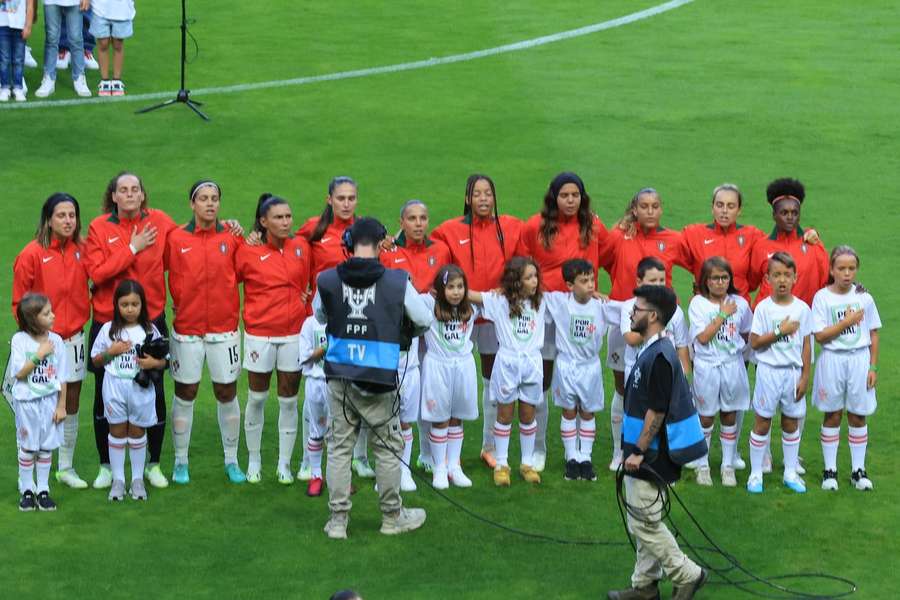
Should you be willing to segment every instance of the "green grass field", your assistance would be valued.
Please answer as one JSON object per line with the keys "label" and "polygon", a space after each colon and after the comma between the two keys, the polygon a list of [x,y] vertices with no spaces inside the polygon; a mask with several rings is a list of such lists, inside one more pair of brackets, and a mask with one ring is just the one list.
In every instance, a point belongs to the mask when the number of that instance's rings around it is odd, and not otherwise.
{"label": "green grass field", "polygon": [[[273,191],[291,199],[298,220],[320,212],[328,179],[346,173],[360,181],[360,212],[394,222],[400,202],[416,196],[430,204],[433,225],[460,212],[466,175],[481,170],[496,179],[501,211],[523,217],[536,213],[549,180],[562,169],[581,173],[603,222],[614,222],[635,190],[649,184],[661,190],[669,227],[709,219],[709,191],[724,180],[740,183],[746,196],[743,220],[768,230],[772,224],[763,188],[774,176],[795,175],[808,185],[802,224],[817,227],[827,244],[851,243],[862,255],[861,279],[871,289],[884,320],[878,412],[871,421],[868,468],[877,488],[865,496],[848,486],[849,454],[845,435],[840,450],[841,491],[829,495],[817,489],[822,462],[815,409],[803,440],[810,492],[797,497],[769,475],[765,495],[718,487],[719,445],[712,450],[716,488],[703,490],[689,480],[679,485],[681,495],[719,543],[755,573],[830,572],[858,582],[858,598],[894,598],[900,495],[897,478],[900,378],[893,368],[900,356],[892,335],[900,316],[900,290],[891,274],[897,262],[900,132],[900,62],[896,49],[900,12],[894,2],[696,0],[686,6],[631,24],[518,52],[403,72],[229,94],[197,94],[213,120],[205,124],[182,105],[139,117],[132,112],[158,100],[0,111],[4,153],[0,173],[0,245],[10,265],[0,276],[1,297],[8,307],[12,259],[31,238],[42,201],[53,191],[66,190],[80,199],[85,223],[98,213],[105,182],[120,169],[136,170],[148,186],[151,204],[184,221],[190,216],[186,190],[198,177],[215,177],[223,186],[223,215],[250,224],[259,192]],[[332,543],[321,532],[328,513],[326,498],[308,499],[301,484],[283,488],[274,480],[277,402],[270,401],[264,445],[265,483],[235,487],[225,482],[211,390],[204,385],[194,422],[190,486],[151,492],[149,503],[109,505],[105,492],[52,488],[61,510],[54,514],[18,514],[14,430],[10,412],[0,420],[0,591],[6,598],[325,598],[339,587],[355,587],[367,598],[594,598],[628,583],[634,556],[627,546],[574,546],[532,541],[476,522],[423,486],[404,501],[429,510],[424,529],[392,540],[377,533],[380,517],[372,489],[359,481],[348,542]],[[202,88],[312,76],[471,52],[597,23],[656,5],[659,0],[478,2],[228,2],[193,0],[188,5],[200,51],[189,67],[189,87]],[[492,520],[557,537],[625,542],[609,472],[595,484],[563,482],[557,411],[553,412],[546,483],[534,489],[517,480],[509,490],[497,491],[477,459],[481,423],[468,424],[463,462],[476,487],[448,495]],[[130,96],[178,89],[178,2],[139,2],[134,37],[126,43],[125,78]],[[84,478],[95,476],[96,462],[90,416],[93,382],[86,380],[76,465]],[[820,581],[794,580],[787,583],[811,594],[840,593],[845,587]],[[607,413],[600,418],[595,463],[609,462]],[[700,598],[745,597],[733,588],[710,584]],[[55,101],[75,98],[67,73],[59,74]],[[673,516],[695,543],[700,541],[678,509]],[[43,35],[39,25],[31,44],[40,61]],[[686,298],[690,279],[682,271],[675,281]],[[8,340],[15,326],[8,313],[0,332]],[[40,83],[39,70],[26,71],[32,92]],[[171,442],[168,438],[163,466],[171,469]]]}

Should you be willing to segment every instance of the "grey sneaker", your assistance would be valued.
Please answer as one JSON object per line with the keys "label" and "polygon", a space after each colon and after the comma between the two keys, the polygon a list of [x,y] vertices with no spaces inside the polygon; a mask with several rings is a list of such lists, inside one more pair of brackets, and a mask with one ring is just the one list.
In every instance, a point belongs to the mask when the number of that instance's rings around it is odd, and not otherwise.
{"label": "grey sneaker", "polygon": [[346,513],[340,513],[336,512],[331,514],[329,521],[325,525],[324,530],[328,537],[332,539],[347,539],[347,528],[349,520],[349,515]]}
{"label": "grey sneaker", "polygon": [[384,515],[380,532],[386,535],[395,535],[414,530],[422,526],[426,519],[426,513],[424,509],[418,508],[402,508],[395,513]]}
{"label": "grey sneaker", "polygon": [[147,500],[148,497],[146,489],[144,480],[141,478],[132,480],[131,485],[130,493],[133,500]]}
{"label": "grey sneaker", "polygon": [[110,491],[108,497],[109,501],[116,502],[124,500],[125,492],[125,485],[124,481],[118,480],[113,480],[110,487]]}

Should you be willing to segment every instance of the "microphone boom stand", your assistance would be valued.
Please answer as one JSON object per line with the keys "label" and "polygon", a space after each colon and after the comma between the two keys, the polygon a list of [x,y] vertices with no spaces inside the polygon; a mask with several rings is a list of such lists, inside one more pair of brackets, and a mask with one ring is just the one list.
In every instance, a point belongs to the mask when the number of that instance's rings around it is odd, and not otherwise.
{"label": "microphone boom stand", "polygon": [[180,77],[180,87],[175,98],[152,106],[137,110],[135,114],[140,114],[145,113],[179,103],[183,103],[191,109],[204,120],[209,121],[209,117],[197,107],[202,106],[201,102],[191,100],[190,95],[190,90],[186,89],[185,84],[186,56],[186,37],[187,31],[186,8],[186,0],[181,0],[181,57],[180,64],[181,68]]}

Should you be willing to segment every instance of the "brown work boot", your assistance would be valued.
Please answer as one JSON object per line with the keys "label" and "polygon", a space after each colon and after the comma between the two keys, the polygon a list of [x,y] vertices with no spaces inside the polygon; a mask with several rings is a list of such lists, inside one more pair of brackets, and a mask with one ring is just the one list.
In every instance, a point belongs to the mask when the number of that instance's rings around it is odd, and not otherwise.
{"label": "brown work boot", "polygon": [[701,572],[699,576],[695,581],[683,586],[673,586],[672,600],[689,600],[693,598],[698,590],[706,583],[709,577],[709,574],[707,570],[701,568]]}
{"label": "brown work boot", "polygon": [[610,600],[659,600],[660,598],[658,587],[658,582],[654,582],[638,589],[633,587],[627,589],[608,592],[607,597]]}

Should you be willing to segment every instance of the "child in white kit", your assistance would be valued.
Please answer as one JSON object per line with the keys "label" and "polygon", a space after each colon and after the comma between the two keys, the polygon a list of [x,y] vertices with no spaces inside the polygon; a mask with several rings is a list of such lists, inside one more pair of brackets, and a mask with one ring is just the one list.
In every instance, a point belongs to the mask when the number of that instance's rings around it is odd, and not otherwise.
{"label": "child in white kit", "polygon": [[[327,430],[329,414],[327,395],[327,385],[323,368],[323,360],[327,344],[326,325],[321,323],[312,315],[304,320],[299,337],[299,357],[302,373],[305,378],[303,415],[308,421],[308,436],[305,459],[310,468],[310,476],[306,494],[311,497],[321,496],[322,491],[322,455],[325,434]],[[302,477],[298,472],[298,480]]]}
{"label": "child in white kit", "polygon": [[133,500],[147,500],[147,495],[143,477],[147,439],[145,429],[157,424],[154,384],[142,387],[135,379],[140,371],[165,368],[167,360],[137,356],[137,346],[162,336],[149,319],[144,289],[137,281],[126,279],[119,284],[114,293],[113,305],[114,309],[113,320],[104,324],[98,333],[91,351],[93,365],[106,369],[102,389],[104,413],[110,428],[108,440],[111,467],[113,478],[109,494],[109,501],[122,501],[125,494],[125,447],[128,446],[132,477],[130,491]]}
{"label": "child in white kit", "polygon": [[[56,505],[49,495],[49,478],[53,450],[59,447],[62,439],[62,423],[66,416],[65,383],[69,367],[65,344],[59,336],[51,331],[55,318],[49,299],[42,294],[27,293],[22,298],[17,308],[18,331],[11,340],[11,352],[4,387],[14,409],[18,449],[20,511],[55,511]],[[35,461],[37,464],[37,487],[34,480]]]}
{"label": "child in white kit", "polygon": [[864,468],[868,437],[867,416],[873,414],[877,406],[875,388],[877,381],[880,317],[872,296],[855,283],[860,258],[850,246],[839,246],[833,249],[830,259],[831,283],[816,294],[812,304],[813,332],[823,350],[815,370],[813,403],[825,414],[820,436],[824,459],[822,490],[837,490],[837,460],[842,412],[847,412],[849,442],[851,457],[851,484],[860,491],[871,490],[873,485]]}
{"label": "child in white kit", "polygon": [[424,337],[427,350],[422,363],[422,419],[431,423],[429,438],[433,462],[433,487],[446,490],[451,482],[456,487],[471,487],[472,483],[461,467],[460,459],[464,436],[462,420],[474,420],[478,418],[477,372],[472,352],[473,344],[471,339],[480,311],[468,301],[468,286],[465,274],[457,265],[446,265],[439,270],[434,281],[435,296],[422,293],[421,298],[436,316]]}
{"label": "child in white kit", "polygon": [[772,420],[779,407],[781,411],[782,441],[784,469],[783,484],[799,494],[806,491],[805,484],[797,473],[798,457],[801,434],[798,422],[806,414],[805,395],[808,383],[811,358],[810,334],[812,321],[810,308],[801,300],[792,295],[792,288],[796,281],[796,264],[788,253],[776,252],[769,258],[766,277],[772,288],[772,294],[757,305],[751,326],[750,343],[756,354],[757,365],[755,386],[752,403],[757,418],[750,436],[751,473],[746,486],[750,493],[763,493],[763,459],[767,445]]}
{"label": "child in white kit", "polygon": [[518,400],[521,455],[520,475],[529,483],[540,483],[541,476],[533,467],[533,456],[537,424],[535,420],[535,407],[543,401],[542,381],[543,369],[541,350],[544,344],[545,306],[542,300],[539,268],[531,257],[515,256],[507,262],[501,279],[502,293],[469,291],[469,301],[482,305],[484,318],[494,322],[499,344],[491,380],[491,396],[498,404],[497,420],[494,425],[496,467],[493,475],[495,486],[510,486],[510,468],[508,462],[509,440],[515,405]]}
{"label": "child in white kit", "polygon": [[24,75],[26,44],[26,40],[30,37],[35,10],[35,0],[2,0],[0,4],[0,102],[7,102],[11,96],[18,102],[24,102],[26,98]]}
{"label": "child in white kit", "polygon": [[[554,403],[562,409],[560,430],[566,458],[565,479],[593,481],[597,479],[592,460],[592,449],[596,431],[595,414],[604,409],[604,397],[602,367],[599,355],[607,328],[603,303],[594,297],[596,276],[593,265],[584,259],[572,259],[561,266],[563,278],[571,292],[546,292],[544,298],[547,310],[555,325],[558,354],[555,364],[551,387]],[[581,421],[579,426],[576,420],[579,416]]]}
{"label": "child in white kit", "polygon": [[[101,73],[101,80],[98,87],[98,96],[125,96],[125,86],[121,79],[124,59],[124,40],[133,35],[133,20],[136,13],[133,0],[91,0],[92,14],[90,32],[96,39],[98,46],[97,57]],[[113,75],[111,79],[109,75],[110,55],[112,55]]]}
{"label": "child in white kit", "polygon": [[[749,409],[749,382],[743,354],[752,323],[752,313],[748,304],[735,288],[732,268],[726,259],[716,256],[707,259],[702,266],[698,284],[699,292],[691,301],[689,309],[690,331],[694,354],[693,392],[706,442],[709,447],[716,414],[720,416],[720,441],[722,448],[721,479],[725,487],[736,487],[736,480],[733,465],[736,446],[739,434],[736,422],[737,413]],[[697,472],[697,483],[711,487],[712,483],[707,455],[701,459]]]}

